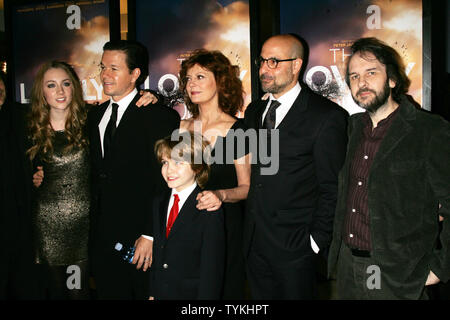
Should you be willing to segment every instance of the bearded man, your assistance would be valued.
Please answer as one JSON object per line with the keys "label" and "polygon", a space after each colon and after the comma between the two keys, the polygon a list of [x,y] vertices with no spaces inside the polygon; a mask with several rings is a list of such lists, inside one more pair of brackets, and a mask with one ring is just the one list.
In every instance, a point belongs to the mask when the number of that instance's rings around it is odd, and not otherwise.
{"label": "bearded man", "polygon": [[[410,82],[405,73],[405,67],[398,53],[392,48],[375,38],[363,38],[354,42],[347,66],[346,79],[355,102],[368,112],[353,115],[349,121],[349,140],[346,160],[339,177],[338,198],[332,243],[328,260],[329,276],[337,269],[337,292],[340,299],[427,299],[425,286],[450,279],[450,182],[450,128],[449,123],[440,117],[417,108],[406,95]],[[439,220],[443,220],[442,232],[439,232]]]}

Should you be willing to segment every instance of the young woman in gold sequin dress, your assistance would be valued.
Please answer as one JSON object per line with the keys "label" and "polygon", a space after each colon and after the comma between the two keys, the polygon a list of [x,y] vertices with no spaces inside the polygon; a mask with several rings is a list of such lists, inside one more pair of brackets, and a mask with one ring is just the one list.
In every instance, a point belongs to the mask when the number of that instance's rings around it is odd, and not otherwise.
{"label": "young woman in gold sequin dress", "polygon": [[36,167],[43,168],[45,178],[39,188],[36,189],[33,205],[33,234],[35,282],[30,287],[30,296],[40,299],[89,299],[88,245],[90,192],[89,173],[88,142],[85,132],[87,112],[79,79],[71,67],[63,62],[52,61],[43,65],[35,78],[31,96],[31,113],[29,121],[29,137],[31,145],[26,154]]}

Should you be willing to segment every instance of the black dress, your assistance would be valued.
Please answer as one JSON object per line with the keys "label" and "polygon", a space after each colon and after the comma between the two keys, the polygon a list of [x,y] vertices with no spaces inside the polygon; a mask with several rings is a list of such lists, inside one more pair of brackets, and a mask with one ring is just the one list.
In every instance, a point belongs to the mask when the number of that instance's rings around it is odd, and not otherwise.
{"label": "black dress", "polygon": [[[222,299],[227,300],[235,300],[244,299],[245,273],[244,257],[242,245],[243,237],[244,201],[240,201],[236,203],[222,203],[222,207],[224,212],[226,244],[225,271]],[[238,182],[235,167],[233,160],[239,159],[248,153],[248,144],[242,139],[237,139],[241,128],[242,133],[247,129],[243,121],[238,119],[230,129],[225,137],[218,136],[211,152],[211,156],[212,160],[210,176],[204,190],[232,189],[238,186]]]}

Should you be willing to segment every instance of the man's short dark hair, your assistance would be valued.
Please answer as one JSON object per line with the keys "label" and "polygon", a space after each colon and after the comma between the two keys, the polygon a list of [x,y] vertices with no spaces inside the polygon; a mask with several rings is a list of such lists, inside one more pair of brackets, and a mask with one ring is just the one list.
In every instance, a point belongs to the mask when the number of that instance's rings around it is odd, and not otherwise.
{"label": "man's short dark hair", "polygon": [[149,60],[147,48],[139,42],[126,40],[119,40],[115,41],[110,41],[105,44],[103,48],[104,51],[109,50],[116,50],[124,52],[126,56],[126,61],[128,68],[130,72],[136,68],[140,69],[141,73],[139,77],[136,82],[136,87],[139,87],[145,80],[149,74],[148,69]]}
{"label": "man's short dark hair", "polygon": [[364,53],[372,53],[380,63],[386,66],[386,71],[388,79],[394,81],[396,85],[392,90],[392,95],[393,99],[399,102],[399,97],[402,95],[407,93],[410,85],[410,81],[405,72],[405,67],[402,59],[395,49],[394,49],[378,39],[373,37],[369,37],[367,38],[361,38],[355,41],[351,47],[352,53],[348,61],[346,71],[346,82],[350,87],[349,74],[349,63],[351,58],[355,53],[360,52],[364,58]]}

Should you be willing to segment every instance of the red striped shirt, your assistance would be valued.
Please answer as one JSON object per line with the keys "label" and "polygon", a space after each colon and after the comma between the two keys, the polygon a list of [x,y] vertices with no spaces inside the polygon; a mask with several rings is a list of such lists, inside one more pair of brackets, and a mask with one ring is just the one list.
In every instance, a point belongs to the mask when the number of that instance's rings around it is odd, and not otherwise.
{"label": "red striped shirt", "polygon": [[377,127],[373,128],[372,122],[368,113],[366,112],[363,117],[364,125],[362,140],[357,148],[352,161],[349,174],[347,202],[347,210],[344,222],[343,240],[350,248],[371,251],[370,225],[369,221],[368,194],[368,179],[371,166],[382,141],[386,134],[399,108],[398,108],[386,118],[378,122]]}

